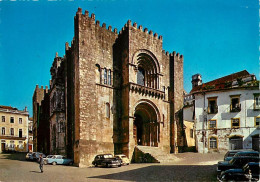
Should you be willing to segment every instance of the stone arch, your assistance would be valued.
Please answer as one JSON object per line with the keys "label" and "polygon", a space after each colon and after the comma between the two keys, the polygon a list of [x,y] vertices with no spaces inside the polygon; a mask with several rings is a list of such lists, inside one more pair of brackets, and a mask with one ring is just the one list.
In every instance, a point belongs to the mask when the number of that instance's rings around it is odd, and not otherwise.
{"label": "stone arch", "polygon": [[150,51],[145,49],[139,49],[141,50],[137,50],[134,54],[133,58],[132,59],[132,64],[137,65],[138,65],[138,57],[143,56],[151,57],[149,58],[152,60],[150,60],[155,67],[158,73],[160,73],[160,66],[158,60],[154,54]]}
{"label": "stone arch", "polygon": [[159,111],[155,104],[147,100],[141,100],[135,104],[134,108],[135,108],[133,113],[134,117],[133,129],[133,133],[136,145],[153,146],[158,146],[158,144],[160,140],[160,116]]}
{"label": "stone arch", "polygon": [[149,51],[144,49],[139,49],[141,50],[136,51],[134,55],[132,60],[132,64],[136,66],[137,76],[137,84],[144,86],[153,88],[158,89],[159,87],[159,79],[160,67],[159,63],[157,59],[153,53]]}

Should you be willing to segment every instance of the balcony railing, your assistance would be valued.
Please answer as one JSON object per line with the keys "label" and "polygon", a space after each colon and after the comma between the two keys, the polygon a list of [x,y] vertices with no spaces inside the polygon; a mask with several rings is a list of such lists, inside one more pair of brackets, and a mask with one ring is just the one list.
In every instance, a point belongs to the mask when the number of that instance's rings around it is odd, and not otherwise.
{"label": "balcony railing", "polygon": [[0,139],[4,139],[17,140],[24,140],[28,137],[25,136],[19,137],[20,136],[8,135],[4,135],[0,134]]}
{"label": "balcony railing", "polygon": [[147,87],[133,83],[129,83],[130,90],[134,91],[132,92],[137,92],[141,94],[149,95],[153,97],[164,99],[165,97],[165,93],[166,92],[162,91],[152,88]]}
{"label": "balcony railing", "polygon": [[233,107],[232,103],[230,106],[230,112],[240,112],[241,110],[241,104],[238,104]]}
{"label": "balcony railing", "polygon": [[216,105],[212,106],[209,106],[208,109],[208,114],[214,114],[218,113],[218,106]]}

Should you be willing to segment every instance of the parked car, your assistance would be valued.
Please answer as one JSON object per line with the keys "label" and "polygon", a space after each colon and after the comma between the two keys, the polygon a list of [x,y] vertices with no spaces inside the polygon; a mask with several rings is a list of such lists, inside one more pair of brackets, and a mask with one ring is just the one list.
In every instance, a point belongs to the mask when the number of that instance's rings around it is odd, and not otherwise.
{"label": "parked car", "polygon": [[26,154],[26,160],[33,161],[33,153],[35,152],[30,152]]}
{"label": "parked car", "polygon": [[115,157],[114,158],[112,154],[100,154],[102,155],[98,155],[93,159],[95,160],[91,163],[96,167],[98,166],[109,167],[121,167],[121,161]]}
{"label": "parked car", "polygon": [[71,159],[65,158],[64,156],[60,155],[54,155],[50,158],[47,158],[47,164],[54,164],[52,165],[60,164],[67,165],[71,165],[73,164],[73,160]]}
{"label": "parked car", "polygon": [[230,150],[226,153],[224,157],[224,161],[230,161],[234,156],[236,154],[239,152],[251,151],[255,151],[251,149],[240,149],[238,150]]}
{"label": "parked car", "polygon": [[130,161],[126,155],[122,154],[117,154],[119,155],[115,155],[115,157],[121,159],[122,161],[122,165],[129,165],[130,163]]}
{"label": "parked car", "polygon": [[252,156],[259,157],[259,152],[257,151],[241,151],[243,152],[239,152],[234,155],[234,157],[243,156]]}
{"label": "parked car", "polygon": [[248,164],[244,165],[244,167],[243,168],[235,169],[231,169],[224,171],[221,172],[221,174],[218,179],[220,182],[231,181],[258,181],[259,179],[259,162],[249,162]]}
{"label": "parked car", "polygon": [[43,158],[44,163],[45,165],[48,164],[48,159],[52,158],[53,156],[54,155],[49,155],[45,158]]}
{"label": "parked car", "polygon": [[259,162],[259,155],[258,157],[250,156],[236,156],[238,157],[234,157],[229,161],[224,161],[218,162],[217,169],[218,175],[220,175],[222,171],[225,171],[229,169],[236,169],[241,168],[246,164],[250,162]]}
{"label": "parked car", "polygon": [[39,152],[35,152],[32,154],[33,160],[34,161],[39,161],[40,156],[41,154],[44,159],[46,156],[45,154]]}

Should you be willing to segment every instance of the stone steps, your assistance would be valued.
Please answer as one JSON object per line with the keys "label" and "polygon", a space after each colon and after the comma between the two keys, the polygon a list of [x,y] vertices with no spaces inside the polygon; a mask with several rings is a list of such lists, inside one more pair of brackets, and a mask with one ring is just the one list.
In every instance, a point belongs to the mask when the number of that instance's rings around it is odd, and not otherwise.
{"label": "stone steps", "polygon": [[175,161],[179,159],[173,154],[170,154],[162,150],[157,147],[141,146],[136,146],[136,148],[144,154],[150,154],[151,157],[153,157],[155,162],[164,163],[174,162]]}

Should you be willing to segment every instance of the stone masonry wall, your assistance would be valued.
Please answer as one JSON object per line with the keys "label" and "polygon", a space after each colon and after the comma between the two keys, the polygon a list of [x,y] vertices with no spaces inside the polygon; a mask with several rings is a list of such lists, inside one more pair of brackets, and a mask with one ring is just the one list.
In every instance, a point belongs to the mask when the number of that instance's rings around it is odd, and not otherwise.
{"label": "stone masonry wall", "polygon": [[[107,30],[105,24],[99,27],[99,21],[95,21],[95,15],[93,14],[89,18],[87,10],[83,16],[80,9],[77,13],[76,20],[78,27],[78,41],[77,43],[79,47],[79,63],[78,67],[79,71],[79,119],[79,158],[80,166],[90,165],[97,153],[111,153],[114,151],[113,140],[113,132],[112,121],[106,121],[105,115],[102,111],[105,111],[105,103],[113,101],[113,93],[112,88],[104,88],[96,87],[96,81],[95,74],[96,64],[99,64],[101,68],[108,68],[112,69],[113,65],[113,57],[112,50],[117,34],[112,31],[110,25]],[[103,122],[108,122],[108,124]],[[100,111],[98,114],[97,111]]]}

